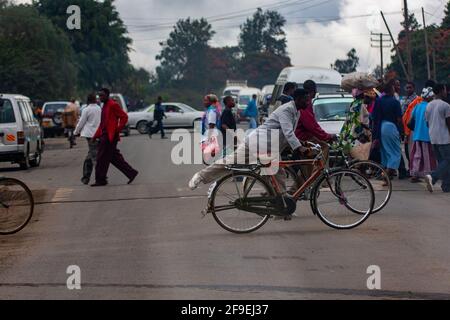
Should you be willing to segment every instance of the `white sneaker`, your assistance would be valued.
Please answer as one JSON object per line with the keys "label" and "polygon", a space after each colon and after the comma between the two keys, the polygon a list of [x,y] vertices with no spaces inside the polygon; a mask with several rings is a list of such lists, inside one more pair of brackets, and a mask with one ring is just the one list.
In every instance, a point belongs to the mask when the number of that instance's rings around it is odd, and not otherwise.
{"label": "white sneaker", "polygon": [[202,180],[201,175],[200,177],[199,173],[196,173],[190,181],[189,183],[189,187],[192,191],[193,190],[197,189]]}
{"label": "white sneaker", "polygon": [[425,179],[427,190],[431,193],[433,193],[434,192],[433,179],[431,175],[427,175],[426,174]]}

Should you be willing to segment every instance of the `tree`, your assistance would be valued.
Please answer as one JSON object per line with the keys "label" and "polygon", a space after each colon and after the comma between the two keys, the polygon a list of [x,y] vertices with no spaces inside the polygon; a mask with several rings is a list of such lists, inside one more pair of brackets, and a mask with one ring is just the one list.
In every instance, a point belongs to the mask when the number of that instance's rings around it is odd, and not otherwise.
{"label": "tree", "polygon": [[[130,49],[131,39],[127,37],[127,30],[114,5],[114,0],[105,0],[101,2],[93,0],[35,0],[34,4],[41,14],[46,16],[67,35],[75,52],[76,58],[80,71],[80,82],[83,88],[89,89],[93,89],[103,85],[113,86],[117,80],[126,76],[129,69],[130,63],[128,54]],[[78,5],[81,9],[82,14],[81,25],[81,30],[69,30],[66,25],[69,15],[65,12],[70,5]]]}
{"label": "tree", "polygon": [[442,24],[441,28],[442,27],[444,29],[450,29],[450,1],[448,1],[448,2],[445,9],[445,14]]}
{"label": "tree", "polygon": [[356,49],[352,48],[347,54],[347,59],[341,60],[337,59],[334,64],[334,69],[341,73],[350,73],[355,72],[357,68],[359,65],[359,58],[356,53]]}
{"label": "tree", "polygon": [[215,33],[206,19],[194,20],[189,18],[179,20],[170,34],[168,40],[164,43],[160,43],[163,48],[161,52],[156,59],[161,61],[161,66],[157,68],[157,73],[159,81],[163,86],[175,81],[183,80],[193,86],[199,88],[203,87],[205,82],[205,77],[209,71],[205,68],[207,59],[205,58],[209,47],[208,43]]}
{"label": "tree", "polygon": [[286,22],[285,18],[275,11],[266,10],[265,12],[259,7],[252,18],[248,18],[246,22],[241,27],[239,46],[245,56],[257,53],[267,52],[276,55],[285,57],[287,53],[286,49],[287,45],[286,35],[283,29]]}
{"label": "tree", "polygon": [[74,54],[66,35],[52,24],[50,20],[40,15],[34,7],[21,5],[19,6],[9,6],[0,10],[0,92],[20,93],[36,99],[66,99],[75,93],[76,88],[77,72],[74,61]]}

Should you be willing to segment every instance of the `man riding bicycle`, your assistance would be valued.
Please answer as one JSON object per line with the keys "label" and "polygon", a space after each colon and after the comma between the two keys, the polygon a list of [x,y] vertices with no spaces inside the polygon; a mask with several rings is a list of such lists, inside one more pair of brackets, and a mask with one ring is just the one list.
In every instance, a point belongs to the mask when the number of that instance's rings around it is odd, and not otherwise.
{"label": "man riding bicycle", "polygon": [[[228,174],[227,165],[236,163],[236,159],[245,159],[246,165],[250,158],[258,159],[264,155],[258,154],[262,145],[261,141],[267,141],[267,153],[272,155],[272,152],[280,152],[289,147],[293,150],[295,155],[303,156],[309,149],[305,148],[295,135],[295,131],[300,117],[300,110],[304,110],[308,107],[310,99],[307,91],[303,89],[297,89],[293,95],[294,100],[283,105],[273,112],[264,124],[247,136],[245,140],[237,149],[234,153],[224,158],[195,174],[189,183],[189,187],[193,190],[197,188],[200,183],[209,184]],[[270,137],[273,130],[279,131],[279,150],[272,150],[269,136]],[[282,169],[276,173],[276,177],[282,187],[284,186],[284,173]],[[256,154],[250,154],[252,150],[258,150]],[[258,144],[255,149],[254,143]]]}

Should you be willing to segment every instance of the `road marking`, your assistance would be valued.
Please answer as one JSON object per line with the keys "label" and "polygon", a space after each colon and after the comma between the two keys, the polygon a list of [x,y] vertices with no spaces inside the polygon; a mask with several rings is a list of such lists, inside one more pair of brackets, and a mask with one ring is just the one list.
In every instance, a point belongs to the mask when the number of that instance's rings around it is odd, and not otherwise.
{"label": "road marking", "polygon": [[64,188],[60,188],[56,190],[55,194],[52,199],[51,202],[63,202],[69,200],[74,190],[75,189]]}

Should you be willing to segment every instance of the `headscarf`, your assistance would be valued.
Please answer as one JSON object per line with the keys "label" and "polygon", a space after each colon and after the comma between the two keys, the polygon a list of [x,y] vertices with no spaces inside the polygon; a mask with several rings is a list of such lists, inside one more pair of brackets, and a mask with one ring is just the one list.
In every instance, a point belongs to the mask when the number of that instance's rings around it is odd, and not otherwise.
{"label": "headscarf", "polygon": [[429,87],[428,88],[424,88],[422,92],[421,97],[424,99],[430,99],[434,97],[434,95],[433,88]]}

